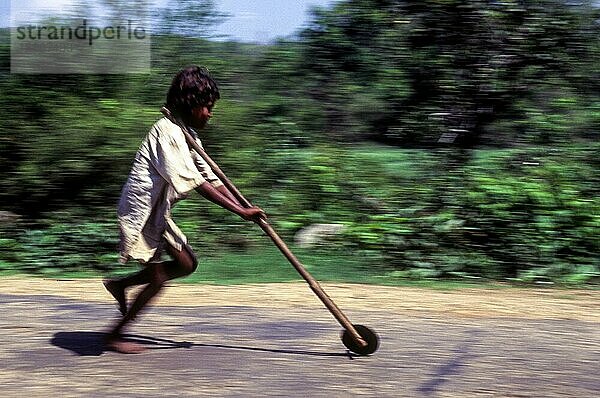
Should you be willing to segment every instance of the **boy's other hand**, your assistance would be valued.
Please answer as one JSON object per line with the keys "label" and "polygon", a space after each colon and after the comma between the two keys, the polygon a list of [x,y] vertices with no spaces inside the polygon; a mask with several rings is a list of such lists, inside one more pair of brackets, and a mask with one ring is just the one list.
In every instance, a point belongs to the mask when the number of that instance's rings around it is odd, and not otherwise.
{"label": "boy's other hand", "polygon": [[254,207],[244,208],[243,212],[241,215],[245,220],[257,222],[261,219],[266,219],[266,214],[261,208],[253,206]]}

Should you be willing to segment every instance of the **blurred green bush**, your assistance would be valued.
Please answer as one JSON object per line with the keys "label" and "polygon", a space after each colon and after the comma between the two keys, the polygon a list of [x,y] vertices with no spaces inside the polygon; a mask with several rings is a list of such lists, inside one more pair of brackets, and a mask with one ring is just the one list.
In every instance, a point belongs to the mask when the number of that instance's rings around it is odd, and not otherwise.
{"label": "blurred green bush", "polygon": [[[0,217],[0,269],[33,272],[102,271],[116,268],[117,235],[114,209],[136,149],[156,118],[172,76],[185,64],[207,65],[221,85],[222,99],[215,108],[212,125],[202,134],[207,149],[250,200],[265,208],[287,241],[302,227],[319,222],[342,223],[347,228],[332,244],[347,252],[364,253],[380,259],[381,273],[396,278],[468,277],[578,283],[600,280],[600,192],[598,132],[600,128],[600,91],[597,64],[600,47],[599,9],[590,2],[535,1],[437,1],[413,2],[346,0],[313,12],[311,25],[295,39],[263,45],[211,41],[180,36],[171,31],[153,38],[153,71],[147,75],[9,75],[8,30],[0,31],[0,210],[15,217]],[[193,243],[214,252],[253,248],[267,243],[236,217],[195,198],[179,204],[174,215]]]}

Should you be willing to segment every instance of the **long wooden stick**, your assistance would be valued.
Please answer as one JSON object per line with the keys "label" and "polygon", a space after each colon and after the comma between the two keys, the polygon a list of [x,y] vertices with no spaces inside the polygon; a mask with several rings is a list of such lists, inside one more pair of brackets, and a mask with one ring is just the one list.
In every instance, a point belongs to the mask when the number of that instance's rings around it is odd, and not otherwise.
{"label": "long wooden stick", "polygon": [[[356,330],[350,321],[328,295],[324,291],[320,285],[305,268],[271,226],[264,217],[257,222],[260,227],[271,239],[296,270],[308,284],[313,291],[343,327],[349,332],[351,336],[359,346],[364,347],[368,345]],[[252,207],[252,204],[248,201],[228,178],[213,159],[201,148],[188,131],[186,126],[173,117],[168,109],[163,107],[161,111],[164,115],[181,128],[190,147],[194,149],[207,163],[217,176],[223,183],[236,197],[241,204],[245,207]]]}

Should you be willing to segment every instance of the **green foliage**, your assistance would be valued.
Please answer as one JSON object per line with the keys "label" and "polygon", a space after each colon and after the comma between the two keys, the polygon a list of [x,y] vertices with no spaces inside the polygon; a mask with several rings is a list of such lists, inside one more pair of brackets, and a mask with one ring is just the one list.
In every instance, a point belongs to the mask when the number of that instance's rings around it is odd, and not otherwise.
{"label": "green foliage", "polygon": [[7,271],[15,271],[39,274],[48,274],[63,275],[70,272],[78,272],[105,271],[113,269],[117,266],[117,257],[118,233],[116,229],[116,224],[112,221],[92,221],[87,218],[79,219],[66,211],[52,214],[52,218],[43,220],[45,222],[34,225],[30,225],[19,222],[10,228],[2,227],[3,236],[8,237],[0,239],[0,269]]}
{"label": "green foliage", "polygon": [[208,37],[212,36],[212,31],[215,26],[226,19],[228,15],[217,11],[215,1],[213,0],[180,0],[176,1],[170,0],[161,13],[160,29],[162,34],[180,34],[185,36],[198,37]]}
{"label": "green foliage", "polygon": [[[318,252],[308,261],[320,278],[360,281],[361,272],[367,281],[442,278],[482,278],[581,283],[600,281],[600,196],[598,132],[600,128],[600,104],[597,63],[600,52],[598,9],[591,2],[537,1],[439,1],[345,0],[313,12],[311,25],[294,41],[282,41],[265,46],[194,39],[224,17],[215,11],[213,2],[188,2],[178,11],[161,12],[165,30],[153,38],[151,74],[143,75],[9,75],[8,31],[0,31],[0,211],[19,214],[18,222],[0,213],[0,270],[50,274],[117,271],[115,204],[140,140],[157,118],[172,76],[185,64],[207,65],[221,86],[222,100],[215,106],[213,123],[201,134],[206,147],[244,194],[265,209],[287,242],[299,229],[318,222],[343,223],[345,232],[328,242],[356,261],[346,270],[331,252]],[[214,281],[260,280],[265,277],[265,264],[279,261],[255,228],[201,199],[182,201],[174,210],[175,219],[213,270],[199,276]],[[270,274],[271,280],[288,280],[294,272],[288,269]],[[220,263],[222,251],[232,252],[235,269]],[[245,258],[244,252],[262,253],[263,260]],[[438,139],[454,135],[454,144],[441,144]],[[375,145],[374,139],[396,146]],[[176,29],[179,18],[189,22]],[[238,279],[238,268],[249,268]]]}
{"label": "green foliage", "polygon": [[[307,88],[307,94],[327,104],[326,131],[335,131],[345,139],[377,135],[384,140],[396,143],[434,144],[445,133],[456,134],[456,143],[469,147],[479,144],[542,143],[562,141],[597,128],[598,119],[587,112],[597,102],[598,80],[594,67],[599,56],[600,28],[597,22],[600,11],[591,1],[572,3],[554,0],[534,1],[432,1],[412,2],[361,0],[345,0],[328,9],[315,9],[312,25],[303,33],[305,48],[303,63],[307,78],[314,83]],[[578,126],[573,130],[573,123],[564,120],[575,117]],[[568,107],[554,105],[567,99]],[[498,126],[510,131],[499,135]]]}
{"label": "green foliage", "polygon": [[[361,248],[380,251],[386,256],[388,263],[396,265],[402,271],[396,275],[411,277],[420,276],[434,277],[467,275],[490,278],[509,277],[525,280],[544,279],[571,282],[597,279],[600,271],[598,256],[600,224],[599,180],[594,171],[595,167],[585,161],[600,149],[596,145],[594,150],[571,147],[560,150],[555,149],[493,151],[487,150],[477,151],[472,161],[446,174],[431,178],[424,174],[419,182],[427,187],[417,187],[414,183],[410,185],[412,206],[407,204],[396,206],[390,203],[395,195],[407,195],[401,185],[407,184],[407,179],[394,186],[389,182],[385,185],[389,190],[384,194],[370,192],[378,201],[385,202],[384,207],[359,210],[356,214],[370,214],[351,223],[343,238]],[[431,158],[430,164],[432,168],[445,163],[444,159]],[[397,156],[392,152],[388,151],[388,163]],[[406,156],[401,150],[397,157],[402,158]],[[386,170],[383,163],[379,170]]]}

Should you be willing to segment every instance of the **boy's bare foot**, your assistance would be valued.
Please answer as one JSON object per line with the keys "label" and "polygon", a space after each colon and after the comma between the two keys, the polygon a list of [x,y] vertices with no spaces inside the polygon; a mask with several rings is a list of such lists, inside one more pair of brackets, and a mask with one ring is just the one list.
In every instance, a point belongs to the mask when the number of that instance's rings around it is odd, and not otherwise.
{"label": "boy's bare foot", "polygon": [[119,310],[122,315],[125,315],[127,312],[127,303],[124,289],[119,286],[118,282],[112,280],[106,279],[103,283],[107,291],[115,298],[118,303]]}
{"label": "boy's bare foot", "polygon": [[143,345],[130,341],[125,340],[118,336],[109,335],[105,340],[105,345],[106,349],[120,353],[125,354],[138,354],[143,352],[147,349]]}

